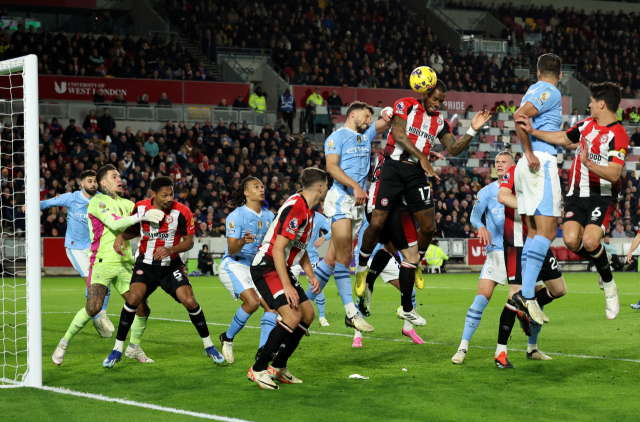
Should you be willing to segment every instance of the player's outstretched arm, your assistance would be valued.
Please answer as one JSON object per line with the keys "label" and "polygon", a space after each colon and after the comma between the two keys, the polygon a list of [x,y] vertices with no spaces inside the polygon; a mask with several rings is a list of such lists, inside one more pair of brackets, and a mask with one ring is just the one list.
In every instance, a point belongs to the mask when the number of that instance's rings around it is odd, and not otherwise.
{"label": "player's outstretched arm", "polygon": [[[272,255],[278,276],[282,283],[284,292],[289,304],[293,308],[298,308],[299,297],[297,292],[290,280],[287,269],[284,252],[285,247],[289,244],[290,240],[282,235],[278,235],[274,244],[272,251]],[[312,270],[310,274],[313,274]]]}
{"label": "player's outstretched arm", "polygon": [[[66,193],[53,198],[46,200],[40,201],[40,210],[47,209],[53,207],[67,207],[71,205],[73,201],[73,193]],[[24,213],[24,208],[23,211]]]}
{"label": "player's outstretched arm", "polygon": [[141,222],[142,221],[147,221],[158,224],[165,216],[164,212],[160,210],[152,209],[143,212],[139,212],[130,216],[119,217],[108,208],[99,209],[104,203],[98,206],[94,205],[93,200],[90,204],[88,213],[90,217],[99,219],[105,226],[114,231],[122,230],[128,227]]}
{"label": "player's outstretched arm", "polygon": [[491,117],[490,112],[486,110],[482,110],[474,116],[471,122],[471,126],[465,135],[464,135],[458,139],[451,133],[445,134],[440,140],[447,150],[452,156],[456,156],[468,148],[470,142],[473,138],[478,130],[480,130]]}
{"label": "player's outstretched arm", "polygon": [[632,262],[633,253],[640,245],[640,232],[639,232],[634,239],[628,253],[627,257],[627,261],[630,265]]}
{"label": "player's outstretched arm", "polygon": [[[533,170],[539,169],[540,164],[538,158],[533,153],[532,145],[530,141],[529,134],[525,132],[521,123],[516,125],[516,133],[522,145],[522,147],[529,163],[529,168]],[[527,101],[524,105],[519,108],[514,114],[514,120],[517,122],[524,119],[524,117],[535,117],[538,113],[538,109],[531,103]]]}
{"label": "player's outstretched arm", "polygon": [[515,122],[521,124],[522,129],[528,134],[532,135],[546,142],[566,148],[571,149],[576,149],[577,145],[568,137],[566,131],[543,131],[532,128],[531,120],[525,115],[523,115]]}
{"label": "player's outstretched arm", "polygon": [[515,209],[517,208],[517,201],[516,196],[512,194],[511,188],[501,187],[498,192],[498,202],[510,208]]}
{"label": "player's outstretched arm", "polygon": [[381,119],[378,119],[375,123],[375,129],[377,134],[380,134],[390,129],[391,127],[391,120],[393,113],[393,107],[387,107],[382,110],[381,115]]}

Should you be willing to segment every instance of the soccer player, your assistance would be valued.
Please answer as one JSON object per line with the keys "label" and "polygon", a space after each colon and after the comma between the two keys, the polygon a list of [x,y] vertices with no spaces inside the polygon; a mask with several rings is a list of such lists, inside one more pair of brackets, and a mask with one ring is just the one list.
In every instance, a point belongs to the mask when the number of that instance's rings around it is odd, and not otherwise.
{"label": "soccer player", "polygon": [[[510,285],[510,296],[502,312],[500,319],[497,348],[494,357],[494,361],[497,367],[503,369],[510,369],[514,368],[507,358],[507,343],[517,316],[525,333],[529,336],[527,350],[527,358],[539,360],[551,360],[551,358],[538,350],[537,341],[542,326],[533,322],[527,330],[525,315],[520,315],[519,310],[513,299],[516,292],[512,293],[511,285],[516,285],[516,291],[520,289],[523,277],[522,256],[525,239],[531,240],[536,234],[535,229],[526,226],[521,209],[517,209],[518,202],[516,198],[515,179],[516,166],[511,166],[501,179],[498,194],[498,201],[505,206],[505,225],[503,235],[504,258]],[[565,295],[567,291],[565,283],[556,258],[550,248],[545,257],[536,282],[535,293],[535,299],[542,308],[552,301]]]}
{"label": "soccer player", "polygon": [[[374,328],[364,320],[353,303],[349,268],[352,260],[353,242],[362,224],[365,212],[367,176],[371,168],[371,142],[379,134],[389,129],[387,109],[383,110],[381,119],[372,124],[373,107],[355,100],[347,110],[347,119],[344,126],[330,135],[325,142],[326,165],[328,173],[335,179],[324,204],[324,213],[332,222],[331,227],[333,235],[325,259],[317,265],[315,271],[322,291],[335,267],[334,277],[346,312],[345,325],[370,333]],[[308,289],[309,300],[315,300],[315,294]]]}
{"label": "soccer player", "polygon": [[[74,268],[85,281],[87,288],[85,292],[87,298],[88,286],[90,242],[89,229],[87,221],[87,208],[90,201],[97,192],[96,173],[92,170],[85,170],[80,175],[80,184],[81,190],[71,193],[66,193],[54,198],[40,202],[40,209],[43,210],[52,207],[67,207],[67,230],[65,238],[65,245],[66,253]],[[102,309],[93,318],[93,325],[102,337],[111,337],[115,329],[108,317],[106,311],[110,296],[111,289],[110,287],[105,297]]]}
{"label": "soccer player", "polygon": [[[122,181],[119,173],[113,165],[108,164],[98,170],[96,180],[101,193],[96,194],[90,201],[87,211],[89,221],[91,253],[88,281],[89,285],[86,305],[77,313],[64,336],[60,341],[52,357],[53,362],[58,365],[63,364],[65,353],[70,341],[102,308],[105,297],[112,283],[125,300],[129,300],[129,290],[134,259],[127,243],[128,252],[121,256],[113,248],[116,237],[128,227],[143,221],[158,224],[164,216],[163,211],[151,209],[130,215],[135,206],[132,202],[118,196],[122,191]],[[147,359],[139,344],[146,327],[146,323],[150,310],[145,301],[138,306],[131,329],[133,334],[130,343],[131,355],[140,360]]]}
{"label": "soccer player", "polygon": [[269,308],[256,289],[250,273],[250,265],[274,218],[273,212],[262,208],[265,198],[264,187],[261,181],[254,177],[247,177],[241,183],[229,202],[229,206],[237,208],[226,218],[226,229],[227,245],[224,256],[219,267],[221,282],[235,300],[239,298],[243,303],[238,309],[229,327],[225,332],[220,334],[221,348],[222,353],[228,363],[234,363],[233,349],[234,345],[233,340],[251,316],[261,305],[264,310],[261,322],[261,331],[258,351],[263,347],[271,331],[275,325],[277,316],[275,312]]}
{"label": "soccer player", "polygon": [[[317,249],[326,241],[331,239],[331,219],[316,211],[314,217],[314,222],[312,236],[307,247],[307,252],[314,271],[320,261]],[[330,325],[325,316],[325,297],[324,292],[320,292],[315,298],[316,305],[318,309],[319,320],[320,326],[328,326]],[[302,270],[300,263],[291,268],[291,272],[297,280]]]}
{"label": "soccer player", "polygon": [[[165,176],[158,176],[150,183],[151,198],[137,202],[131,213],[144,213],[154,209],[163,213],[160,223],[146,222],[129,227],[124,233],[119,235],[113,250],[124,256],[121,247],[127,241],[139,236],[141,237],[127,299],[122,310],[115,345],[109,356],[103,362],[103,367],[111,368],[122,359],[123,346],[136,315],[136,309],[143,303],[148,304],[147,298],[159,287],[185,307],[203,342],[206,355],[212,358],[215,363],[224,363],[224,358],[216,349],[210,337],[204,314],[195,297],[180,255],[193,248],[195,228],[193,215],[187,207],[174,200],[173,180]],[[125,355],[131,358],[136,357],[135,347],[130,344]],[[154,362],[147,358],[145,362]]]}
{"label": "soccer player", "polygon": [[355,291],[357,296],[362,297],[368,268],[367,263],[379,239],[390,211],[400,205],[402,197],[406,201],[409,212],[414,216],[420,227],[418,235],[418,253],[411,257],[405,256],[400,271],[400,281],[402,310],[397,314],[404,319],[410,319],[414,311],[411,299],[411,293],[416,277],[422,278],[420,262],[426,252],[436,228],[434,206],[431,196],[431,188],[427,176],[437,176],[429,161],[429,153],[436,139],[440,140],[450,154],[456,156],[466,149],[476,133],[490,118],[490,111],[484,110],[476,114],[467,133],[457,140],[451,132],[451,127],[438,110],[446,98],[446,87],[442,81],[438,81],[434,89],[420,99],[404,98],[396,102],[393,109],[392,127],[385,150],[386,161],[380,175],[381,179],[376,195],[376,207],[372,214],[370,224],[364,234],[362,246],[358,260]]}
{"label": "soccer player", "polygon": [[[287,361],[297,347],[302,337],[309,334],[309,327],[315,317],[314,309],[299,283],[291,273],[291,268],[299,262],[307,275],[313,291],[319,294],[319,281],[314,275],[306,248],[311,238],[314,220],[314,207],[324,200],[327,194],[327,175],[324,171],[313,168],[306,168],[300,178],[303,188],[301,193],[291,196],[280,208],[251,265],[251,274],[256,287],[270,309],[276,310],[282,318],[271,332],[267,341],[255,364],[249,370],[248,377],[262,388],[269,389],[279,389],[273,380],[285,383],[303,383],[300,379],[292,375],[287,368]],[[268,363],[273,360],[272,366]]]}
{"label": "soccer player", "polygon": [[[640,230],[632,242],[632,243],[627,256],[627,260],[626,260],[629,265],[633,263],[633,254],[636,249],[640,246]],[[640,301],[636,304],[630,304],[631,308],[636,310],[640,310]]]}
{"label": "soccer player", "polygon": [[566,132],[560,131],[553,132],[534,129],[530,120],[525,117],[521,118],[522,128],[532,136],[552,144],[572,149],[579,143],[571,168],[568,189],[565,195],[563,231],[563,238],[567,247],[578,255],[592,259],[599,273],[599,280],[604,288],[606,299],[606,307],[605,312],[608,319],[615,319],[619,311],[619,300],[609,261],[602,240],[616,206],[617,195],[616,186],[619,182],[629,144],[629,138],[623,126],[617,121],[616,114],[621,98],[620,90],[613,82],[590,83],[590,101],[591,117],[579,122]]}
{"label": "soccer player", "polygon": [[[549,321],[535,299],[535,286],[542,266],[551,244],[557,234],[557,220],[561,215],[561,191],[556,159],[557,151],[555,146],[535,136],[527,134],[521,124],[516,124],[516,131],[524,151],[524,156],[517,164],[515,175],[515,185],[519,212],[526,215],[527,227],[536,233],[535,238],[527,239],[522,251],[522,269],[523,277],[522,290],[514,295],[514,300],[519,309],[539,325]],[[522,99],[520,107],[513,116],[516,121],[529,117],[534,128],[547,131],[560,131],[562,113],[561,94],[556,87],[561,76],[561,61],[559,57],[549,53],[540,56],[537,64],[538,82],[530,87]]]}

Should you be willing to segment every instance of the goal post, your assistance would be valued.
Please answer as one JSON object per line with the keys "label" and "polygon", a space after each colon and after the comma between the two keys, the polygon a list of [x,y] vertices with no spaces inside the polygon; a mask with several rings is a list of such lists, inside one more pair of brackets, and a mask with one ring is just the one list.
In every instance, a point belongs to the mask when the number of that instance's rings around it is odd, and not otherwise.
{"label": "goal post", "polygon": [[[3,215],[11,215],[0,227],[2,234],[2,289],[0,296],[2,319],[2,372],[0,376],[0,385],[11,385],[35,387],[42,387],[41,253],[40,225],[40,188],[38,69],[37,57],[33,54],[0,62],[0,90],[5,104],[0,116],[4,117],[4,125],[10,125],[9,136],[5,130],[0,141],[1,168],[3,180],[7,169],[7,185],[11,185],[11,202],[2,204]],[[26,274],[23,279],[22,270],[18,271],[18,262],[25,261]],[[21,212],[23,196],[26,211]],[[9,157],[5,151],[11,151]]]}

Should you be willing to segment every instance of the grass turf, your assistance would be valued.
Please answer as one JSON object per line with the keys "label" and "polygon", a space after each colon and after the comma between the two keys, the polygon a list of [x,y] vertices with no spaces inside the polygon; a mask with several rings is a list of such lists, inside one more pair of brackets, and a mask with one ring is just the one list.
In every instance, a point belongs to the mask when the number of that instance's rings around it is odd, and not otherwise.
{"label": "grass turf", "polygon": [[[638,407],[637,392],[639,371],[639,315],[628,306],[640,298],[636,273],[615,274],[622,304],[618,319],[609,322],[604,315],[604,294],[598,289],[596,273],[565,273],[569,294],[544,308],[552,323],[545,325],[539,339],[540,349],[554,354],[552,362],[530,361],[525,356],[526,338],[519,328],[513,329],[509,356],[516,370],[497,370],[492,360],[497,337],[499,315],[506,300],[507,288],[498,287],[474,336],[464,365],[454,366],[450,360],[459,343],[467,311],[475,294],[477,275],[426,275],[425,290],[418,292],[419,312],[429,324],[416,330],[428,344],[417,346],[401,335],[402,321],[395,317],[400,292],[378,280],[373,297],[371,323],[377,330],[364,338],[363,349],[352,349],[352,331],[344,326],[344,311],[333,281],[326,287],[328,328],[314,322],[311,338],[304,338],[290,362],[291,372],[305,381],[303,385],[282,385],[280,391],[264,391],[245,379],[259,341],[260,313],[252,317],[235,339],[235,364],[216,365],[203,354],[202,343],[184,308],[159,289],[150,299],[152,313],[141,346],[156,363],[144,365],[126,358],[111,370],[104,370],[100,364],[110,351],[116,338],[101,339],[90,324],[71,341],[63,366],[52,365],[50,356],[75,314],[85,303],[81,278],[43,278],[43,352],[45,385],[192,411],[256,421],[302,420],[306,421],[512,420],[519,415],[532,415],[537,420],[637,420]],[[196,420],[186,416],[23,388],[0,390],[1,420],[112,420],[124,418],[143,420]],[[195,296],[204,310],[214,342],[231,320],[240,302],[234,302],[215,277],[193,278]],[[116,327],[123,300],[115,293],[107,310]],[[355,373],[371,378],[367,380],[347,379]]]}

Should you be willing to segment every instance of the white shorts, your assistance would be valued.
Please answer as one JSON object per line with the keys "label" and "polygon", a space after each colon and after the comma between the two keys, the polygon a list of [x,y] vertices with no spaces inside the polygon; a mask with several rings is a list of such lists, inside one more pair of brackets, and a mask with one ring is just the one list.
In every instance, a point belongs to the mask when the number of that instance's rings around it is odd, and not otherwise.
{"label": "white shorts", "polygon": [[261,297],[253,282],[250,272],[250,267],[235,261],[231,258],[226,258],[219,264],[219,278],[224,287],[228,290],[232,297],[237,300],[241,293],[250,288],[254,289],[258,294],[259,297]]}
{"label": "white shorts", "polygon": [[536,171],[531,171],[528,166],[528,161],[524,155],[518,162],[515,171],[515,181],[514,181],[519,212],[530,216],[539,215],[557,217],[561,217],[561,205],[562,197],[556,157],[546,152],[534,151],[535,156],[540,160],[540,168]]}
{"label": "white shorts", "polygon": [[338,220],[346,218],[352,221],[352,233],[351,240],[355,239],[361,227],[365,217],[365,204],[359,206],[355,206],[355,196],[343,194],[333,187],[327,194],[323,205],[324,215],[332,219],[332,223]]}
{"label": "white shorts", "polygon": [[73,267],[79,274],[82,277],[88,277],[89,273],[89,261],[90,249],[75,249],[65,248],[67,256]]}
{"label": "white shorts", "polygon": [[[399,274],[400,266],[397,262],[395,258],[391,258],[386,266],[383,270],[379,275],[382,279],[384,283],[389,283],[390,281],[399,279]],[[370,268],[373,259],[369,259],[368,265]]]}
{"label": "white shorts", "polygon": [[503,251],[492,251],[488,253],[480,275],[479,279],[489,279],[503,286],[508,278],[506,268],[505,260]]}

